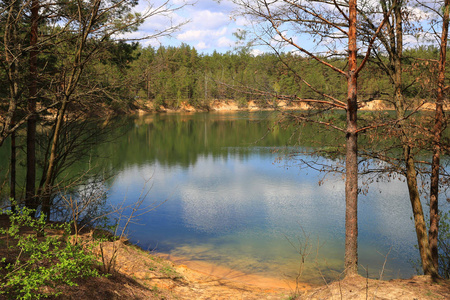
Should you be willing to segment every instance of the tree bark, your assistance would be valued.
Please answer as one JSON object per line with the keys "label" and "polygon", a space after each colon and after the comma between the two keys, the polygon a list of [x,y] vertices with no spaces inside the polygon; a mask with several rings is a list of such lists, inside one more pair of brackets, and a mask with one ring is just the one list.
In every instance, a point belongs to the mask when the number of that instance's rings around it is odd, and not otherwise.
{"label": "tree bark", "polygon": [[[20,7],[19,1],[12,2],[8,2],[9,8],[6,19],[3,38],[4,46],[4,56],[7,64],[6,73],[9,85],[9,105],[6,120],[3,124],[3,130],[7,131],[15,127],[16,125],[15,119],[16,115],[17,104],[19,96],[19,83],[18,85],[19,71],[18,55],[21,47],[18,41],[17,21],[15,19],[19,13]],[[11,140],[10,171],[10,192],[9,196],[11,203],[11,209],[14,213],[16,202],[16,135],[15,130],[12,130],[10,136]],[[1,138],[0,147],[3,140]]]}
{"label": "tree bark", "polygon": [[25,204],[28,208],[37,209],[39,203],[38,202],[36,196],[36,185],[35,181],[36,175],[36,108],[37,86],[37,55],[38,53],[37,48],[38,32],[39,10],[39,0],[31,0],[31,18],[30,41],[30,45],[31,49],[30,53],[29,66],[30,76],[29,89],[28,110],[31,115],[28,120],[27,125],[27,161],[26,184],[26,195]]}
{"label": "tree bark", "polygon": [[66,99],[64,99],[61,107],[58,112],[55,129],[53,135],[50,154],[50,158],[49,158],[43,191],[41,194],[42,208],[43,213],[46,215],[47,221],[50,217],[51,201],[51,197],[52,189],[51,182],[53,181],[55,164],[57,156],[57,145],[58,147],[60,133],[63,125],[65,112],[66,112],[67,104],[68,103]]}
{"label": "tree bark", "polygon": [[[388,23],[388,38],[383,43],[389,55],[391,69],[386,70],[390,76],[394,86],[394,100],[399,129],[399,133],[403,151],[403,158],[405,166],[405,173],[408,191],[414,219],[418,245],[424,274],[434,276],[438,270],[433,267],[431,261],[431,254],[428,240],[426,224],[417,183],[417,174],[411,145],[412,144],[408,126],[404,120],[406,113],[406,106],[403,94],[402,67],[403,41],[403,20],[402,11],[403,1],[399,1],[393,2],[391,23]],[[384,15],[387,14],[389,10],[387,1],[382,1]]]}
{"label": "tree bark", "polygon": [[14,18],[18,13],[18,1],[12,3],[8,3],[9,7],[9,11],[5,11],[6,16],[4,26],[4,33],[3,37],[4,51],[3,55],[7,64],[5,69],[9,85],[9,90],[10,94],[9,101],[8,110],[5,116],[4,120],[0,126],[1,128],[0,147],[15,126],[14,117],[17,108],[18,82],[17,84],[18,72],[17,52],[18,48],[17,37],[17,25]]}
{"label": "tree bark", "polygon": [[417,184],[417,175],[413,156],[411,153],[411,149],[405,140],[404,142],[403,148],[404,152],[404,157],[406,165],[406,171],[407,183],[410,200],[412,207],[418,244],[419,248],[419,252],[421,257],[422,267],[424,274],[433,276],[433,277],[437,275],[437,269],[435,269],[431,259],[431,254],[428,240],[426,224]]}
{"label": "tree bark", "polygon": [[346,148],[346,183],[345,187],[346,209],[346,213],[345,232],[346,236],[345,249],[345,270],[346,276],[356,275],[358,271],[358,259],[357,246],[358,230],[357,215],[358,193],[358,158],[357,135],[357,76],[356,72],[357,68],[357,55],[356,32],[356,0],[351,0],[349,3],[349,24],[348,39],[349,55],[348,59],[349,63],[349,69],[347,77],[348,90],[347,111]]}
{"label": "tree bark", "polygon": [[445,84],[445,71],[448,35],[450,0],[445,0],[444,6],[443,23],[441,38],[440,55],[438,69],[438,76],[436,106],[433,131],[433,153],[431,169],[430,190],[430,217],[429,240],[429,244],[431,252],[432,262],[436,270],[439,270],[438,251],[438,241],[439,219],[438,199],[439,193],[440,161],[441,146],[440,146],[444,124],[444,114],[443,107]]}
{"label": "tree bark", "polygon": [[[101,2],[100,0],[97,0],[93,3],[92,10],[89,15],[90,17],[89,22],[78,31],[78,39],[70,76],[69,75],[68,80],[64,85],[64,94],[61,106],[58,113],[52,139],[50,155],[46,172],[44,185],[42,191],[39,191],[39,195],[42,203],[42,210],[48,220],[50,219],[51,201],[51,196],[53,187],[52,184],[55,178],[55,167],[57,155],[57,149],[67,107],[70,101],[70,97],[75,90],[77,86],[87,60],[83,60],[83,55],[89,34],[98,20],[98,12]],[[79,16],[81,22],[81,13]]]}
{"label": "tree bark", "polygon": [[[15,208],[16,202],[16,150],[16,135],[14,131],[11,134],[11,155],[10,160],[11,158],[10,165],[10,195],[9,195],[11,203],[11,208],[12,212],[16,212],[16,206]],[[10,124],[14,125],[14,121]]]}

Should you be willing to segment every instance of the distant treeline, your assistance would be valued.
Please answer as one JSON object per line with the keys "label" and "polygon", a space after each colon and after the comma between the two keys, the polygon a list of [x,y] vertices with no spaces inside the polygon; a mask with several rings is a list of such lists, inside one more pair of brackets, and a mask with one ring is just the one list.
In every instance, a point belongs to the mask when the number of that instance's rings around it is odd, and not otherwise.
{"label": "distant treeline", "polygon": [[[262,106],[272,103],[276,96],[294,96],[307,99],[322,99],[324,93],[345,102],[347,92],[346,79],[341,75],[313,59],[289,53],[279,55],[273,54],[252,55],[248,48],[224,53],[201,54],[194,48],[184,44],[178,47],[165,46],[143,48],[139,43],[107,42],[102,52],[86,66],[77,91],[69,110],[99,110],[100,106],[117,111],[124,111],[151,100],[156,111],[161,107],[176,109],[184,102],[198,108],[208,108],[212,100],[233,100],[243,107],[251,100]],[[404,51],[403,69],[404,94],[412,105],[430,97],[436,89],[436,78],[438,51],[436,47],[419,47]],[[366,71],[361,73],[359,80],[359,96],[361,101],[380,100],[391,101],[394,93],[392,81],[374,60],[369,63]],[[41,51],[38,62],[39,68],[45,70],[47,74],[39,77],[39,86],[52,88],[41,89],[40,101],[45,105],[49,104],[58,92],[59,87],[53,83],[52,70],[58,68],[61,63],[58,53]],[[329,56],[325,60],[333,65],[345,69],[346,61],[342,56]],[[8,98],[8,84],[0,85],[0,96]],[[1,72],[3,83],[8,79]]]}
{"label": "distant treeline", "polygon": [[[239,105],[246,106],[249,100],[254,100],[262,106],[273,100],[276,95],[295,96],[308,99],[322,99],[324,93],[345,101],[347,88],[345,77],[312,59],[288,53],[282,54],[280,58],[275,54],[252,55],[248,49],[234,52],[205,54],[199,54],[196,49],[184,44],[178,47],[143,48],[138,44],[116,44],[109,52],[111,56],[97,64],[96,69],[102,69],[105,75],[95,78],[103,84],[117,86],[115,97],[121,101],[131,104],[135,100],[152,101],[156,110],[161,106],[168,108],[178,108],[182,102],[198,107],[207,107],[212,100],[228,99],[237,101]],[[430,76],[437,71],[436,60],[440,54],[435,47],[421,47],[405,51],[403,78],[405,96],[413,103],[429,98],[435,89],[435,76]],[[382,100],[390,102],[393,95],[393,86],[389,78],[375,62],[370,62],[366,72],[362,72],[359,79],[359,96],[361,101]],[[329,56],[326,61],[340,68],[345,68],[346,60]]]}

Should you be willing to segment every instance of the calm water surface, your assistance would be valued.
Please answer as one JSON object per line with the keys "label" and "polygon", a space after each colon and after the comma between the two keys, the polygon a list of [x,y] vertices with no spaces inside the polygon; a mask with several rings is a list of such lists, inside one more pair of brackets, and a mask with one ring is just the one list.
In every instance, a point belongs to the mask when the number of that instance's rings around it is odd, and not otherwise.
{"label": "calm water surface", "polygon": [[[314,283],[322,282],[320,272],[328,279],[336,279],[343,270],[344,244],[344,183],[340,176],[328,176],[322,185],[318,184],[322,174],[312,170],[298,168],[294,162],[279,158],[281,153],[293,150],[291,131],[275,129],[267,133],[271,123],[266,114],[225,114],[151,115],[131,120],[126,134],[101,151],[111,154],[110,162],[118,172],[109,190],[109,200],[113,203],[136,200],[144,190],[150,189],[144,204],[165,202],[130,227],[130,239],[145,248],[193,260],[204,261],[250,273],[281,278],[294,277],[303,259],[296,249],[303,248],[309,254],[305,258],[302,280]],[[413,221],[405,184],[401,180],[392,182],[372,184],[367,195],[361,195],[359,203],[359,259],[361,273],[378,278],[386,260],[383,278],[408,277],[416,273],[410,261],[418,260]]]}

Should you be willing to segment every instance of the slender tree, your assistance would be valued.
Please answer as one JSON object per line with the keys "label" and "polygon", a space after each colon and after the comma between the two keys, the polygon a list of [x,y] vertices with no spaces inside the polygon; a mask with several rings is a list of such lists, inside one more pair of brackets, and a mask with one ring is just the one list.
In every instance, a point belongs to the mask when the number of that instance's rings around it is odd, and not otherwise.
{"label": "slender tree", "polygon": [[[396,114],[396,126],[389,128],[388,134],[399,137],[400,147],[402,149],[403,163],[400,167],[396,165],[397,160],[393,157],[376,157],[394,165],[397,171],[405,176],[414,219],[419,251],[424,274],[430,275],[434,277],[438,275],[437,249],[438,215],[437,202],[439,182],[439,163],[440,143],[444,121],[442,108],[445,74],[445,54],[447,34],[448,23],[445,23],[445,13],[442,17],[444,21],[441,39],[441,56],[438,68],[438,80],[435,123],[432,134],[434,151],[432,166],[430,193],[430,230],[428,234],[418,183],[418,168],[414,154],[422,148],[417,145],[417,139],[427,139],[427,136],[417,137],[415,124],[408,121],[414,115],[423,103],[416,104],[404,94],[415,85],[419,84],[418,79],[425,80],[419,74],[414,80],[405,84],[405,74],[403,42],[405,34],[411,33],[411,29],[419,30],[421,26],[414,23],[413,13],[407,5],[406,1],[392,1],[380,0],[379,6],[366,7],[367,11],[362,8],[360,13],[363,17],[365,26],[361,26],[362,37],[368,38],[376,29],[374,22],[380,10],[384,16],[391,14],[386,23],[386,29],[378,34],[380,45],[374,49],[375,54],[374,61],[389,77],[393,87],[393,92],[392,96]],[[404,23],[408,23],[408,29],[405,29]],[[370,35],[363,35],[369,31]]]}
{"label": "slender tree", "polygon": [[[70,62],[61,69],[62,79],[59,84],[62,88],[62,92],[57,94],[60,104],[54,126],[53,135],[46,167],[45,179],[39,193],[43,211],[48,218],[50,214],[51,200],[53,189],[53,183],[55,179],[55,166],[58,158],[59,140],[67,110],[77,91],[86,67],[94,58],[98,58],[115,36],[130,31],[147,19],[159,15],[164,15],[181,7],[172,8],[167,6],[168,1],[159,6],[152,7],[146,12],[142,14],[132,14],[130,10],[137,2],[130,0],[123,0],[110,3],[103,0],[96,0],[88,3],[77,2],[75,10],[63,4],[60,8],[61,17],[72,30],[69,35],[69,43],[75,45],[66,60]],[[152,35],[141,38],[155,38],[170,34],[179,28],[182,24],[177,24],[156,32]]]}
{"label": "slender tree", "polygon": [[[313,90],[321,99],[307,99],[292,95],[276,95],[277,97],[305,103],[329,109],[346,109],[346,125],[342,128],[335,124],[316,120],[307,114],[299,115],[295,117],[300,122],[315,122],[343,132],[346,138],[345,165],[346,169],[345,196],[346,205],[345,222],[345,272],[348,277],[357,274],[358,268],[358,254],[357,249],[358,227],[357,215],[358,203],[358,134],[361,130],[357,125],[358,99],[358,76],[363,69],[369,57],[371,48],[376,36],[383,26],[385,19],[379,24],[378,29],[369,43],[362,60],[358,64],[357,57],[358,53],[357,36],[357,0],[351,0],[347,2],[333,1],[256,1],[233,1],[240,5],[241,13],[260,24],[261,31],[255,33],[259,38],[274,50],[277,50],[273,44],[274,40],[283,46],[289,46],[336,72],[347,81],[347,91],[346,100],[342,101],[314,87],[297,73],[298,80]],[[318,40],[342,43],[347,47],[347,69],[342,69],[328,61],[321,56],[309,50],[296,41],[298,37],[290,35],[296,28],[300,34],[309,34]]]}
{"label": "slender tree", "polygon": [[2,24],[4,27],[3,38],[4,56],[5,60],[1,65],[6,75],[8,84],[9,94],[9,101],[8,110],[2,124],[2,133],[0,139],[0,145],[11,129],[10,185],[10,191],[9,198],[16,201],[16,149],[15,120],[17,112],[16,112],[21,92],[19,86],[20,76],[19,67],[19,62],[21,59],[21,46],[20,39],[18,35],[20,22],[20,18],[16,17],[21,14],[19,14],[21,4],[20,1],[9,1],[5,3],[5,5],[3,13]]}
{"label": "slender tree", "polygon": [[8,87],[7,99],[8,107],[3,117],[0,117],[0,147],[4,141],[17,127],[15,120],[16,117],[19,103],[19,99],[22,93],[20,89],[20,63],[23,59],[21,53],[22,44],[19,36],[19,32],[18,28],[21,22],[20,13],[21,5],[20,1],[6,1],[0,6],[1,14],[1,22],[0,23],[3,29],[2,34],[2,47],[4,60],[0,60],[1,69],[3,69]]}
{"label": "slender tree", "polygon": [[36,123],[37,119],[36,110],[36,105],[38,93],[37,87],[38,75],[37,64],[38,48],[38,38],[39,14],[40,4],[39,0],[32,0],[30,3],[31,7],[30,30],[30,41],[29,64],[29,78],[28,89],[29,93],[28,98],[28,112],[30,116],[27,122],[27,155],[26,188],[26,197],[25,202],[27,207],[36,210],[38,206],[38,203],[36,197]]}
{"label": "slender tree", "polygon": [[[0,64],[6,77],[8,95],[7,100],[3,92],[0,96],[2,116],[0,114],[0,145],[23,124],[27,124],[27,159],[25,205],[35,209],[42,205],[42,211],[49,215],[53,186],[57,175],[56,161],[60,163],[67,156],[58,152],[63,148],[60,144],[60,137],[67,114],[72,109],[70,106],[74,99],[81,103],[81,99],[91,99],[93,95],[111,98],[117,85],[111,86],[99,84],[99,79],[94,80],[85,77],[87,68],[91,73],[100,62],[109,60],[102,55],[121,42],[136,40],[132,38],[127,38],[127,33],[137,30],[138,26],[145,20],[156,17],[162,17],[168,20],[169,26],[137,39],[152,39],[171,34],[183,25],[172,21],[173,12],[184,7],[185,2],[180,2],[176,5],[167,0],[158,5],[150,4],[145,12],[136,13],[131,10],[139,1],[131,0],[107,1],[106,0],[61,2],[32,0],[28,1],[11,0],[0,3],[0,18],[2,39],[0,46],[3,54]],[[57,113],[54,121],[52,141],[44,167],[44,179],[40,179],[43,185],[36,191],[36,125],[42,115],[51,113],[48,108],[56,108]],[[23,36],[27,36],[29,40],[24,42]]]}
{"label": "slender tree", "polygon": [[446,76],[445,76],[447,52],[447,46],[449,22],[450,0],[445,0],[444,3],[442,17],[442,30],[440,40],[440,53],[438,67],[438,77],[437,86],[436,105],[434,121],[434,126],[432,131],[433,137],[433,151],[431,167],[430,194],[430,216],[429,239],[429,243],[431,251],[432,261],[436,270],[439,269],[438,241],[439,221],[439,214],[438,203],[439,193],[440,163],[441,147],[442,133],[445,128],[444,103],[446,87],[445,82]]}

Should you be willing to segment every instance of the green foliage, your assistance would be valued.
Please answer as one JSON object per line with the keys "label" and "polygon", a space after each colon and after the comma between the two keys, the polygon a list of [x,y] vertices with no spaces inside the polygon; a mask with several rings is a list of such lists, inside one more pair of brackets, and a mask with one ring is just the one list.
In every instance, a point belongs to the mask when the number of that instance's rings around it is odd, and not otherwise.
{"label": "green foliage", "polygon": [[[196,49],[184,44],[178,47],[162,46],[156,49],[151,47],[142,48],[138,43],[130,44],[108,40],[98,60],[87,66],[81,79],[80,89],[87,88],[82,97],[84,104],[90,99],[94,102],[100,102],[116,111],[125,111],[137,99],[154,101],[156,111],[161,105],[167,108],[178,108],[181,102],[202,107],[211,99],[229,99],[239,101],[242,107],[246,107],[247,101],[254,100],[262,106],[273,99],[263,92],[284,95],[294,95],[300,98],[309,99],[325,100],[324,93],[344,102],[347,96],[345,78],[317,61],[288,53],[281,53],[280,57],[274,54],[252,55],[247,51],[207,54],[199,54]],[[436,71],[434,65],[416,58],[421,57],[435,58],[435,48],[420,49],[407,50],[405,57],[403,78],[406,85],[404,93],[408,102],[412,103],[428,97],[435,89],[434,75]],[[358,85],[359,100],[364,101],[383,99],[387,101],[393,96],[394,91],[389,78],[375,61],[368,61],[367,71],[360,74]],[[342,58],[334,58],[320,57],[328,63],[342,69],[346,69],[346,60]],[[47,55],[42,63],[52,61],[55,66],[62,57]],[[100,88],[92,92],[92,85]]]}
{"label": "green foliage", "polygon": [[[128,55],[136,58],[125,71],[123,82],[128,82],[129,98],[136,96],[153,100],[160,95],[168,107],[175,107],[181,100],[195,106],[204,103],[197,99],[229,99],[239,101],[241,106],[245,107],[247,101],[254,100],[262,106],[267,101],[272,101],[272,98],[256,91],[286,95],[295,95],[300,98],[326,100],[322,92],[345,102],[347,95],[345,78],[317,61],[288,53],[281,53],[280,57],[274,54],[252,55],[247,51],[206,54],[198,54],[196,49],[184,44],[178,47],[142,48],[137,47],[134,53]],[[427,57],[436,59],[436,48],[410,49],[405,54],[403,78],[405,85],[404,93],[409,104],[426,98],[435,90],[435,65],[417,58]],[[379,100],[389,101],[395,95],[390,79],[375,61],[370,60],[367,65],[367,71],[360,74],[358,85],[358,96],[360,101]],[[341,69],[346,69],[346,59],[321,57],[324,61]],[[316,91],[307,86],[312,86]]]}
{"label": "green foliage", "polygon": [[243,108],[247,107],[247,99],[244,97],[240,97],[237,99],[237,103],[239,108]]}
{"label": "green foliage", "polygon": [[182,278],[174,268],[171,264],[158,257],[152,257],[152,260],[156,263],[149,265],[149,270],[154,272],[158,272],[172,279],[180,279]]}
{"label": "green foliage", "polygon": [[[5,295],[12,299],[37,299],[60,294],[60,285],[76,286],[75,279],[100,275],[95,267],[96,261],[93,255],[81,246],[67,242],[67,238],[70,233],[70,224],[46,224],[44,214],[36,219],[32,217],[33,211],[26,208],[21,208],[16,212],[2,211],[9,216],[10,224],[9,228],[0,228],[0,234],[6,235],[8,242],[8,259],[3,257],[0,271],[3,275],[0,280],[0,295]],[[63,231],[63,237],[49,234],[48,230],[54,230]]]}
{"label": "green foliage", "polygon": [[156,98],[154,100],[153,104],[154,110],[158,111],[160,110],[160,106],[163,106],[164,104],[164,100],[161,94],[158,94]]}

